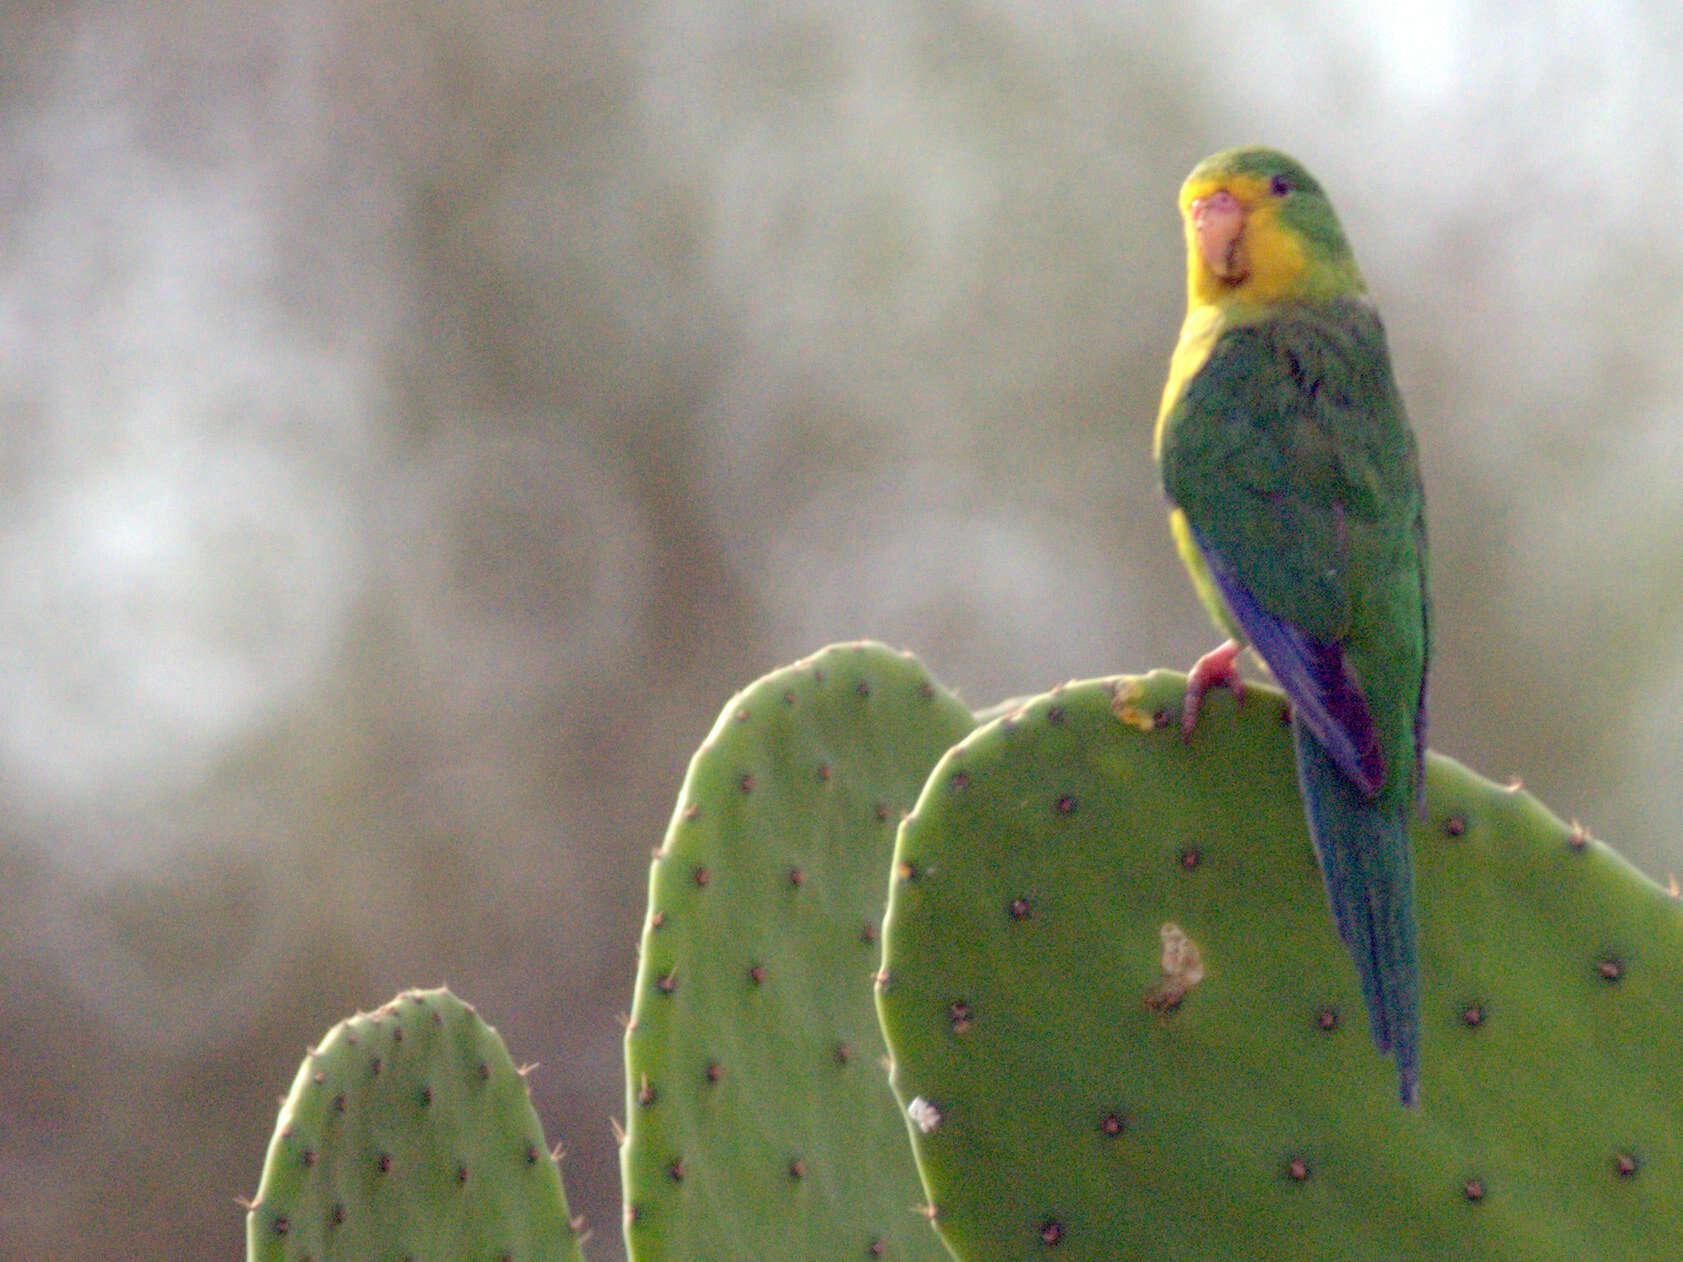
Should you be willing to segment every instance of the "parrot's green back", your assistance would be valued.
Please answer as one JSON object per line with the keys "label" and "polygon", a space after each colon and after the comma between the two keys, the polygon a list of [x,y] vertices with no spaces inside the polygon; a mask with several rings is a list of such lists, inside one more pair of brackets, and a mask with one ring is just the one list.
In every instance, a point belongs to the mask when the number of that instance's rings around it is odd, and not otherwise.
{"label": "parrot's green back", "polygon": [[1418,990],[1408,818],[1419,793],[1425,734],[1425,682],[1430,632],[1423,502],[1414,442],[1394,379],[1382,328],[1324,194],[1301,167],[1270,150],[1243,150],[1215,156],[1192,173],[1181,199],[1188,217],[1189,309],[1159,418],[1157,453],[1181,551],[1216,621],[1259,651],[1293,700],[1300,781],[1333,912],[1360,973],[1376,1043],[1396,1057],[1404,1101],[1413,1101],[1418,1073]]}
{"label": "parrot's green back", "polygon": [[[1269,313],[1218,338],[1204,370],[1192,378],[1166,423],[1162,468],[1164,488],[1208,549],[1228,561],[1255,604],[1314,638],[1340,644],[1369,701],[1387,766],[1405,771],[1385,778],[1382,799],[1396,804],[1413,798],[1421,755],[1414,735],[1427,653],[1426,562],[1421,489],[1414,443],[1392,376],[1379,318],[1359,299]],[[1225,603],[1211,610],[1218,623],[1231,623]]]}

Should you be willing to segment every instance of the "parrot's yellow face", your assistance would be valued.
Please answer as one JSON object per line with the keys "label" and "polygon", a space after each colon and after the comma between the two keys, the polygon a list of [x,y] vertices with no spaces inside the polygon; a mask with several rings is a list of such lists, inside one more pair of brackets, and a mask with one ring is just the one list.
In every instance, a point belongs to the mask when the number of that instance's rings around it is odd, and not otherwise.
{"label": "parrot's yellow face", "polygon": [[1181,193],[1181,212],[1186,226],[1190,291],[1208,303],[1230,295],[1271,301],[1287,295],[1305,267],[1302,245],[1280,225],[1278,198],[1270,192],[1267,179],[1251,175],[1189,180]]}
{"label": "parrot's yellow face", "polygon": [[1181,189],[1179,205],[1186,231],[1189,306],[1224,305],[1236,301],[1262,304],[1317,297],[1324,293],[1361,288],[1360,278],[1329,203],[1317,183],[1293,163],[1252,149],[1217,155],[1196,167]]}
{"label": "parrot's yellow face", "polygon": [[1315,179],[1295,161],[1274,150],[1253,147],[1222,151],[1199,163],[1182,184],[1178,204],[1185,225],[1188,275],[1188,309],[1172,359],[1159,413],[1156,440],[1160,447],[1168,414],[1191,377],[1203,367],[1218,336],[1235,323],[1257,318],[1276,304],[1360,295],[1365,287],[1331,204]]}

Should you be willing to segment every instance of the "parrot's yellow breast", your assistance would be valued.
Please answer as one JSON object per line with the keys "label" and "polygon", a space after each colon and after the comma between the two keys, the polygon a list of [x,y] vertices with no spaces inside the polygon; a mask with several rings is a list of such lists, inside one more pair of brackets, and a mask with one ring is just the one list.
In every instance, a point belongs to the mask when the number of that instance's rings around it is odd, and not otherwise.
{"label": "parrot's yellow breast", "polygon": [[1162,444],[1167,418],[1191,379],[1207,362],[1217,338],[1228,326],[1221,308],[1205,303],[1190,307],[1171,358],[1170,367],[1161,402],[1154,437],[1154,455],[1160,458]]}

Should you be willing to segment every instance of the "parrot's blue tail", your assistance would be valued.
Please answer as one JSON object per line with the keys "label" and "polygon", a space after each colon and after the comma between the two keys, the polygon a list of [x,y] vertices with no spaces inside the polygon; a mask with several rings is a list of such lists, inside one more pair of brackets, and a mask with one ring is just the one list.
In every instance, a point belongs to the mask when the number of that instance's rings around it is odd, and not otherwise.
{"label": "parrot's blue tail", "polygon": [[1375,1045],[1395,1058],[1402,1104],[1416,1104],[1419,1079],[1419,1000],[1418,957],[1408,822],[1413,795],[1393,806],[1371,800],[1345,775],[1319,740],[1300,722],[1293,721],[1298,773],[1312,835],[1339,932],[1358,970]]}

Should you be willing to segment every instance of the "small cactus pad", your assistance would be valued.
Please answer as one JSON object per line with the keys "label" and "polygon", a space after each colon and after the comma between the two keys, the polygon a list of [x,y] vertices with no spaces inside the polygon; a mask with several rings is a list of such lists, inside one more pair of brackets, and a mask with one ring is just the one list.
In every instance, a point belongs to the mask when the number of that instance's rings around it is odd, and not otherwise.
{"label": "small cactus pad", "polygon": [[708,1262],[947,1258],[928,1223],[913,1212],[922,1192],[897,1106],[883,1073],[884,1048],[873,1005],[871,981],[880,961],[879,929],[896,826],[942,753],[973,726],[970,714],[911,658],[873,643],[835,646],[759,680],[729,702],[690,766],[668,834],[652,865],[649,903],[626,1051],[629,1113],[623,1163],[628,1251],[634,1262]]}
{"label": "small cactus pad", "polygon": [[495,1030],[448,990],[406,991],[386,1006],[339,1023],[305,1059],[282,1106],[247,1225],[247,1258],[255,1262],[387,1259],[557,1262],[581,1258],[558,1173],[529,1099],[526,1083]]}
{"label": "small cactus pad", "polygon": [[1683,1259],[1683,914],[1676,900],[1522,792],[1490,783],[1442,756],[1429,758],[1426,811],[1413,830],[1423,966],[1422,1090],[1417,1110],[1397,1105],[1392,1063],[1372,1049],[1354,970],[1336,937],[1296,790],[1284,699],[1267,686],[1211,698],[1189,743],[1177,730],[1185,677],[1162,673],[1069,685],[981,728],[942,760],[900,832],[878,1003],[937,1229],[962,1259]]}

